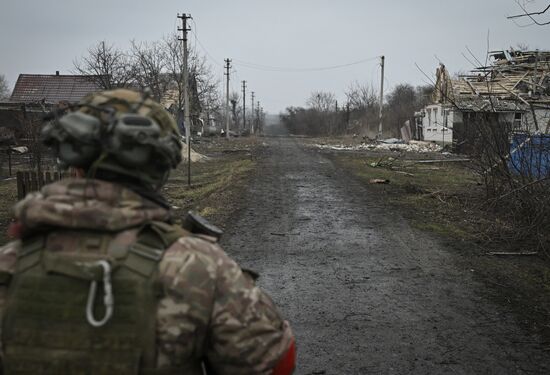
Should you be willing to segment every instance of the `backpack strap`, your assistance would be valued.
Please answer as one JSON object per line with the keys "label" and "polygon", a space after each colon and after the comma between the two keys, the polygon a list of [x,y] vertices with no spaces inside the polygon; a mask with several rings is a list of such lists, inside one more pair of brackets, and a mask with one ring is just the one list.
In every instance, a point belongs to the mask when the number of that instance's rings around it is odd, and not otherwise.
{"label": "backpack strap", "polygon": [[[153,221],[146,224],[140,228],[135,242],[127,248],[127,252],[124,258],[119,260],[120,266],[138,274],[144,277],[152,280],[158,299],[162,295],[164,291],[161,285],[157,280],[158,264],[161,260],[166,250],[181,237],[189,236],[190,233],[178,226],[158,221]],[[144,344],[145,349],[142,359],[142,364],[144,369],[154,369],[156,365],[156,335],[154,321],[151,326],[143,327],[144,330],[150,331],[149,338]],[[148,314],[155,314],[155,310],[151,310]]]}
{"label": "backpack strap", "polygon": [[126,267],[146,277],[150,277],[156,269],[158,263],[162,258],[166,249],[167,249],[181,237],[191,236],[189,232],[178,226],[158,221],[153,221],[143,226],[138,232],[136,242],[129,246],[127,255],[123,263]]}
{"label": "backpack strap", "polygon": [[46,237],[43,235],[36,235],[24,239],[22,241],[20,250],[17,253],[17,259],[14,274],[20,273],[34,266],[40,262],[42,253],[41,251],[45,245],[45,241]]}

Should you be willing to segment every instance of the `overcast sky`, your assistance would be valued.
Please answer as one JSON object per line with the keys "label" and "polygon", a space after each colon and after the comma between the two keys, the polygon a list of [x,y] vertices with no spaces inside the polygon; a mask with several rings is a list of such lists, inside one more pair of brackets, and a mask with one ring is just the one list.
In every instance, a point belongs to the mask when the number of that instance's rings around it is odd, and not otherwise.
{"label": "overcast sky", "polygon": [[[433,74],[440,58],[452,72],[468,70],[472,66],[460,53],[468,54],[467,45],[480,60],[484,60],[489,31],[490,50],[504,49],[522,42],[532,48],[549,49],[550,26],[520,27],[505,17],[522,11],[514,0],[385,0],[314,0],[243,0],[221,1],[193,0],[184,1],[166,0],[148,1],[134,0],[3,0],[0,12],[0,74],[5,74],[12,87],[20,73],[71,73],[74,58],[84,55],[87,48],[102,39],[126,49],[130,40],[153,41],[175,31],[178,25],[176,14],[186,12],[193,16],[191,43],[197,38],[208,52],[208,58],[222,80],[224,57],[234,58],[231,90],[240,90],[240,81],[245,80],[267,111],[275,113],[289,106],[304,105],[311,91],[322,90],[334,92],[342,104],[345,99],[344,91],[354,81],[379,85],[378,58],[364,63],[330,71],[292,72],[277,72],[252,69],[245,66],[250,64],[307,69],[346,64],[382,55],[386,56],[386,85],[389,89],[398,83],[422,84],[427,80],[415,66],[415,61],[427,74]],[[537,0],[529,3],[530,9],[544,8],[548,1]]]}

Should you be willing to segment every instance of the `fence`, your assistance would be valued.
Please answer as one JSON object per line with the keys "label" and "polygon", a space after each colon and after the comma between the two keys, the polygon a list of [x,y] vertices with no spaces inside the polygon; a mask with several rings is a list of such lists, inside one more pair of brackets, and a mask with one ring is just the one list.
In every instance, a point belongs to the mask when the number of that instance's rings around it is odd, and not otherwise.
{"label": "fence", "polygon": [[17,189],[18,199],[20,200],[25,197],[28,193],[40,190],[43,186],[52,182],[60,180],[64,178],[72,177],[72,174],[68,173],[53,172],[47,171],[43,172],[29,171],[18,171],[16,175],[17,179]]}
{"label": "fence", "polygon": [[[0,147],[0,178],[15,176],[18,171],[22,171],[37,170],[36,165],[34,165],[31,153],[24,151],[24,147],[13,147],[5,148]],[[50,153],[45,153],[41,157],[40,169],[45,170],[52,170],[57,163],[56,158]]]}

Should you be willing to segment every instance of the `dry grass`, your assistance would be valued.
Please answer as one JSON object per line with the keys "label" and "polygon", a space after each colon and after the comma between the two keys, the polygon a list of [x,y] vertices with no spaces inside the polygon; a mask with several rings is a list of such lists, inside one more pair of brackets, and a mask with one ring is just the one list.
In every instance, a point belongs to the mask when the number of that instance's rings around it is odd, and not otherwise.
{"label": "dry grass", "polygon": [[[455,163],[444,163],[422,164],[413,159],[402,158],[398,159],[387,155],[375,156],[371,155],[367,156],[354,153],[336,154],[335,158],[340,165],[367,183],[373,178],[390,180],[390,184],[372,185],[372,190],[383,196],[387,201],[400,207],[416,227],[469,240],[474,240],[474,229],[482,219],[476,212],[476,206],[475,202],[480,193],[480,188],[475,177],[471,171],[463,165]],[[372,168],[372,164],[378,165]]]}
{"label": "dry grass", "polygon": [[163,189],[163,193],[174,207],[175,215],[183,215],[191,209],[216,222],[228,215],[238,198],[236,194],[246,186],[248,173],[254,168],[254,162],[249,158],[242,158],[243,155],[233,154],[228,156],[211,159],[206,162],[192,165],[192,183],[190,188],[187,184],[187,173],[183,171],[181,167],[175,172]]}
{"label": "dry grass", "polygon": [[[493,250],[508,252],[524,252],[532,250],[525,244],[515,241],[495,241],[494,237],[484,238],[491,231],[504,228],[507,224],[483,207],[483,187],[478,183],[474,174],[468,166],[454,163],[417,164],[410,160],[398,160],[386,166],[374,168],[369,164],[379,162],[380,156],[355,153],[335,153],[331,156],[342,168],[353,174],[366,184],[371,193],[387,202],[400,212],[416,228],[437,234],[443,245],[457,253],[456,260],[460,268],[473,270],[478,278],[491,287],[487,291],[487,297],[515,311],[520,322],[533,332],[541,334],[550,340],[550,327],[547,323],[547,317],[550,312],[550,264],[543,256],[499,257],[488,255]],[[391,183],[377,185],[369,184],[371,178],[389,179]],[[411,157],[418,158],[418,154]]]}
{"label": "dry grass", "polygon": [[[206,162],[192,163],[192,183],[190,188],[187,184],[187,166],[182,163],[173,173],[162,191],[170,203],[175,207],[174,212],[177,217],[181,217],[189,210],[193,210],[204,216],[223,227],[223,222],[238,208],[239,196],[247,184],[249,175],[255,165],[253,158],[254,151],[262,141],[255,138],[241,138],[228,141],[215,138],[192,147],[196,150],[210,157]],[[16,180],[0,180],[0,244],[7,242],[6,230],[12,220],[12,208],[17,200],[17,191]]]}
{"label": "dry grass", "polygon": [[6,231],[11,221],[13,216],[12,211],[12,205],[16,202],[17,198],[17,188],[15,179],[0,181],[0,244],[7,242],[8,238],[7,239]]}

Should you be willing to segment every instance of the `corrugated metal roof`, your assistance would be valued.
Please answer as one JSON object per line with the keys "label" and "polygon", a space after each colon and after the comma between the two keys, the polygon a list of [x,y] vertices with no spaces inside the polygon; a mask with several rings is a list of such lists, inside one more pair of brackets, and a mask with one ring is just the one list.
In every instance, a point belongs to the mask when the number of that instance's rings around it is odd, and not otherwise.
{"label": "corrugated metal roof", "polygon": [[10,101],[15,102],[25,103],[45,101],[45,103],[56,104],[62,101],[67,101],[71,103],[77,102],[86,95],[93,92],[99,91],[100,87],[89,76],[73,75],[52,75],[30,74],[20,74],[14,88]]}

